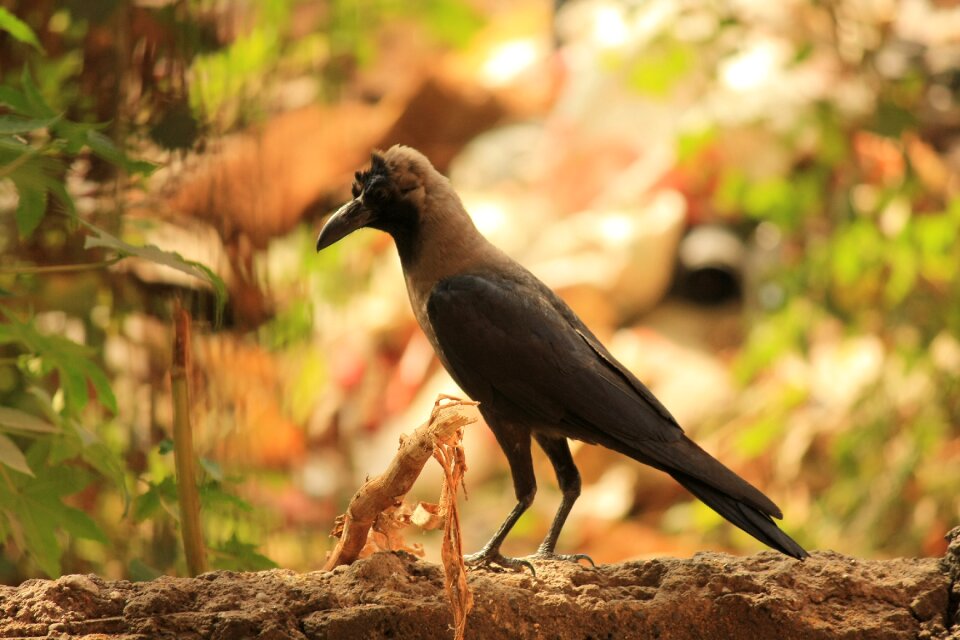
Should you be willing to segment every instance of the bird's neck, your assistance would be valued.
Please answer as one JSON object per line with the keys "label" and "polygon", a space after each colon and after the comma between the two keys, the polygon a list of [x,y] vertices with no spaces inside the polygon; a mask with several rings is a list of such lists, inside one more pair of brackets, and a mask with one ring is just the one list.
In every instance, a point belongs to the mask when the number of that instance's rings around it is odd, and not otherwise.
{"label": "bird's neck", "polygon": [[475,264],[488,259],[487,255],[496,249],[483,237],[464,213],[461,223],[454,226],[448,225],[440,221],[423,220],[407,233],[394,236],[404,272],[408,279],[422,280],[424,285],[431,287],[440,279],[463,272]]}
{"label": "bird's neck", "polygon": [[402,233],[394,235],[412,307],[420,324],[425,327],[426,315],[426,305],[433,287],[444,278],[477,270],[508,259],[479,232],[458,201],[457,206],[448,208],[442,219],[421,215],[418,224]]}

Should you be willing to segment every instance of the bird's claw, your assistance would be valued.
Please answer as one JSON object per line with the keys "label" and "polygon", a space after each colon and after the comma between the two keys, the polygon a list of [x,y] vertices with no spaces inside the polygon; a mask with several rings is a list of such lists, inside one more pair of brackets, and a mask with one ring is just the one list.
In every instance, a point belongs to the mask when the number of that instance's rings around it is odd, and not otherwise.
{"label": "bird's claw", "polygon": [[494,566],[513,570],[522,571],[523,568],[527,568],[535,578],[536,576],[536,571],[532,563],[525,558],[514,558],[505,556],[497,550],[485,549],[475,553],[464,556],[464,560],[466,564],[476,567],[490,567]]}
{"label": "bird's claw", "polygon": [[497,550],[485,549],[476,553],[464,556],[465,563],[475,567],[490,567],[494,566],[512,570],[520,571],[524,568],[528,568],[532,575],[536,578],[536,571],[532,561],[564,561],[578,564],[582,561],[587,561],[592,568],[597,568],[591,557],[585,554],[558,554],[551,551],[539,550],[532,555],[521,558],[514,558],[505,556]]}
{"label": "bird's claw", "polygon": [[529,559],[534,560],[563,561],[573,562],[578,564],[582,561],[587,561],[592,568],[596,568],[596,564],[588,554],[559,554],[549,551],[538,550],[535,554],[528,556]]}

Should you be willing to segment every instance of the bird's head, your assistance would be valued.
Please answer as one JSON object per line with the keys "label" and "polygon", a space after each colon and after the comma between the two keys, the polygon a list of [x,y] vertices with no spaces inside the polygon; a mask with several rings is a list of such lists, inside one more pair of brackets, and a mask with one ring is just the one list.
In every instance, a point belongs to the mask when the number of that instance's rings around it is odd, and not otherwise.
{"label": "bird's head", "polygon": [[421,153],[409,147],[397,145],[382,153],[372,153],[370,166],[367,170],[356,172],[352,188],[353,199],[342,206],[327,220],[317,239],[317,252],[326,248],[358,229],[368,227],[379,229],[389,233],[399,242],[413,234],[419,222],[420,213],[424,208],[427,183],[438,178],[443,179]]}

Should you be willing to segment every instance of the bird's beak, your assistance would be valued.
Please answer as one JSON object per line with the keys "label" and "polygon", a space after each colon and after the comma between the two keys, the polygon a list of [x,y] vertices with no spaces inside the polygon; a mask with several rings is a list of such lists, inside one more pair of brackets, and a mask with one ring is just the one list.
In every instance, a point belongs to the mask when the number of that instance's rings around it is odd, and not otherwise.
{"label": "bird's beak", "polygon": [[354,231],[365,226],[372,221],[373,216],[371,211],[363,205],[362,201],[358,198],[350,201],[337,210],[326,222],[318,236],[316,248],[318,252],[330,246]]}

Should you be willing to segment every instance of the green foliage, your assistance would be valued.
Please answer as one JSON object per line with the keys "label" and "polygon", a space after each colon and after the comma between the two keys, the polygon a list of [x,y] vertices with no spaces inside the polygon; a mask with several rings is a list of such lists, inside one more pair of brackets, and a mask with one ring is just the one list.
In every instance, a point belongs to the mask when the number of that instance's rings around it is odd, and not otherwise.
{"label": "green foliage", "polygon": [[4,506],[1,514],[7,520],[6,526],[1,528],[11,532],[14,539],[20,547],[26,550],[47,575],[56,576],[60,574],[60,559],[63,550],[56,533],[61,530],[71,536],[106,543],[106,537],[96,523],[83,511],[65,504],[62,499],[83,489],[92,479],[90,474],[82,468],[64,465],[48,465],[43,461],[48,452],[42,451],[45,447],[40,444],[31,448],[29,459],[36,474],[30,478],[20,473],[6,473],[5,482],[0,482],[0,501]]}
{"label": "green foliage", "polygon": [[41,334],[32,322],[20,320],[8,310],[0,306],[0,313],[6,320],[6,324],[0,326],[0,344],[17,344],[28,355],[20,360],[22,371],[37,378],[43,378],[55,371],[58,375],[58,381],[63,393],[65,415],[76,417],[87,405],[90,398],[88,384],[94,389],[101,404],[114,414],[117,410],[117,402],[105,373],[89,358],[93,355],[91,350],[62,336]]}
{"label": "green foliage", "polygon": [[[280,54],[279,22],[270,22],[259,24],[245,34],[236,39],[224,49],[199,56],[194,60],[193,69],[199,80],[191,96],[195,110],[212,118],[218,116],[231,125],[235,120],[237,115],[221,113],[227,107],[237,109],[251,100],[261,89],[268,72],[278,62]],[[286,20],[285,12],[266,12],[277,21]],[[264,6],[282,5],[286,3],[273,3]]]}
{"label": "green foliage", "polygon": [[100,131],[101,126],[70,121],[57,112],[44,98],[28,70],[24,66],[19,89],[7,83],[0,84],[0,105],[6,106],[11,112],[0,119],[0,178],[12,181],[19,195],[19,202],[15,213],[18,231],[21,237],[28,238],[34,232],[49,209],[48,203],[51,195],[65,213],[75,214],[75,205],[63,182],[69,159],[85,149],[133,175],[149,175],[156,167],[151,163],[131,159]]}
{"label": "green foliage", "polygon": [[257,551],[258,548],[256,544],[241,541],[234,532],[226,541],[216,545],[212,548],[213,558],[213,566],[217,569],[239,571],[261,571],[279,567],[275,562]]}
{"label": "green foliage", "polygon": [[[248,520],[255,510],[249,503],[238,496],[230,489],[231,479],[224,478],[218,464],[202,457],[199,464],[205,473],[199,488],[202,512],[206,521],[216,520],[221,526],[208,528],[207,538],[214,568],[237,570],[259,570],[277,567],[272,560],[257,552],[257,545],[239,540],[238,519]],[[179,521],[178,498],[175,478],[172,471],[164,469],[159,459],[171,451],[170,447],[160,446],[157,451],[159,458],[154,457],[156,480],[148,480],[146,490],[133,500],[132,517],[136,523],[167,518]]]}
{"label": "green foliage", "polygon": [[86,221],[80,221],[95,234],[86,238],[84,248],[105,248],[116,252],[119,257],[138,257],[156,264],[168,267],[190,275],[210,285],[214,292],[217,305],[217,318],[218,324],[228,297],[226,286],[222,279],[208,267],[199,262],[187,260],[175,252],[162,250],[153,245],[137,246],[126,242],[112,235],[106,231]]}
{"label": "green foliage", "polygon": [[435,41],[451,47],[464,46],[483,23],[482,15],[465,0],[416,0],[401,3],[394,0],[335,0],[329,3],[320,31],[295,38],[286,37],[296,2],[292,0],[257,4],[258,13],[252,27],[240,34],[224,47],[198,52],[193,59],[191,73],[197,80],[191,85],[190,106],[194,113],[221,131],[256,118],[265,105],[264,95],[286,74],[315,75],[320,81],[322,93],[333,93],[343,80],[343,66],[367,66],[376,58],[380,26],[401,19],[423,27],[427,35]]}
{"label": "green foliage", "polygon": [[421,21],[437,41],[450,46],[459,47],[464,46],[483,24],[482,16],[468,3],[461,0],[421,0],[400,4],[408,11],[408,15]]}
{"label": "green foliage", "polygon": [[[20,371],[29,381],[23,407],[0,407],[0,486],[0,537],[11,537],[49,576],[59,575],[63,549],[56,532],[106,543],[106,536],[87,514],[65,503],[65,498],[80,491],[94,479],[85,466],[95,469],[102,475],[122,484],[122,473],[112,452],[96,437],[78,426],[76,419],[89,403],[88,387],[93,389],[102,405],[112,412],[116,412],[116,402],[104,372],[90,360],[91,351],[62,337],[39,334],[32,322],[20,320],[9,311],[0,307],[6,322],[0,326],[0,344],[14,348],[23,354],[18,360]],[[55,373],[62,407],[59,411],[41,386]]]}
{"label": "green foliage", "polygon": [[[947,106],[931,107],[930,93],[950,85],[929,63],[940,45],[914,33],[926,57],[906,53],[896,29],[887,31],[873,16],[852,16],[842,25],[833,21],[850,3],[833,8],[810,1],[802,10],[839,30],[855,25],[877,35],[853,58],[824,43],[824,31],[798,26],[774,30],[780,58],[759,56],[755,60],[778,65],[769,85],[733,86],[718,63],[745,52],[766,27],[734,8],[709,10],[713,34],[695,30],[683,42],[696,42],[697,56],[687,58],[671,40],[680,21],[704,18],[702,6],[678,9],[676,21],[666,20],[639,53],[625,83],[657,99],[679,97],[675,87],[697,86],[700,98],[688,105],[693,126],[677,140],[678,162],[696,201],[707,203],[698,214],[754,234],[748,276],[751,323],[732,372],[744,388],[732,441],[740,455],[771,465],[770,478],[799,504],[783,510],[809,513],[798,535],[811,545],[863,552],[914,554],[956,518],[956,447],[958,418],[956,336],[960,335],[960,201],[941,175],[950,172],[941,110],[956,109],[955,92]],[[795,90],[790,81],[794,72],[799,86],[812,74],[832,88],[811,100],[769,100],[771,93]],[[861,93],[853,109],[839,87],[853,78]],[[673,509],[670,517],[696,519],[695,509]],[[826,59],[843,72],[824,72]]]}
{"label": "green foliage", "polygon": [[0,434],[0,463],[16,471],[30,476],[34,476],[33,472],[30,468],[23,453],[15,443],[10,438],[5,435]]}
{"label": "green foliage", "polygon": [[688,44],[669,39],[665,39],[649,49],[632,64],[628,72],[627,84],[632,90],[657,98],[666,98],[678,83],[684,80],[693,66],[696,55],[695,50]]}
{"label": "green foliage", "polygon": [[8,11],[6,8],[0,7],[0,30],[5,31],[17,40],[33,47],[38,51],[43,52],[43,48],[32,29],[24,22]]}
{"label": "green foliage", "polygon": [[[151,360],[149,380],[105,368],[107,346],[129,347],[125,314],[140,303],[129,292],[142,293],[123,271],[97,268],[131,257],[187,273],[213,289],[220,319],[227,295],[223,280],[208,267],[143,242],[115,196],[144,185],[157,166],[133,156],[145,149],[162,159],[164,151],[199,148],[204,134],[228,130],[274,108],[273,99],[289,78],[310,76],[320,96],[333,96],[356,68],[375,60],[382,26],[399,21],[417,35],[449,47],[464,46],[483,24],[481,13],[465,0],[372,0],[331,2],[309,32],[291,20],[303,8],[298,0],[256,4],[251,21],[237,21],[237,31],[212,29],[208,19],[224,9],[219,3],[195,2],[129,7],[115,0],[32,6],[19,17],[0,8],[0,29],[10,35],[14,55],[0,72],[0,183],[16,196],[9,228],[0,230],[5,251],[0,296],[8,296],[0,315],[0,409],[0,540],[7,543],[21,577],[39,570],[51,575],[76,568],[77,561],[119,560],[132,577],[147,578],[169,570],[176,552],[160,551],[177,519],[173,466],[162,452],[152,450],[159,424],[151,403],[164,400],[162,366]],[[257,530],[249,504],[237,497],[237,481],[204,458],[201,497],[215,567],[257,569],[274,565],[256,549]],[[307,300],[290,298],[258,336],[269,348],[285,350],[303,375],[285,399],[287,411],[306,422],[317,392],[330,375],[321,356],[297,353],[314,331],[313,307]],[[312,233],[300,230],[304,262],[320,266],[336,261],[338,268],[295,273],[307,297],[322,291],[344,300],[353,283],[366,283],[368,269],[353,267],[346,277],[340,263],[350,263],[337,249],[315,256]],[[85,336],[78,342],[42,329],[39,318],[51,311],[61,313]],[[112,55],[98,57],[88,36],[100,36]],[[142,51],[145,42],[150,53],[139,59],[122,59],[130,51]],[[151,409],[135,406],[148,386]],[[82,249],[98,254],[97,262],[84,263]],[[71,538],[92,539],[97,545],[73,545]],[[140,92],[135,98],[125,93],[130,86]],[[138,401],[128,400],[135,384]],[[81,274],[73,267],[94,267]]]}

